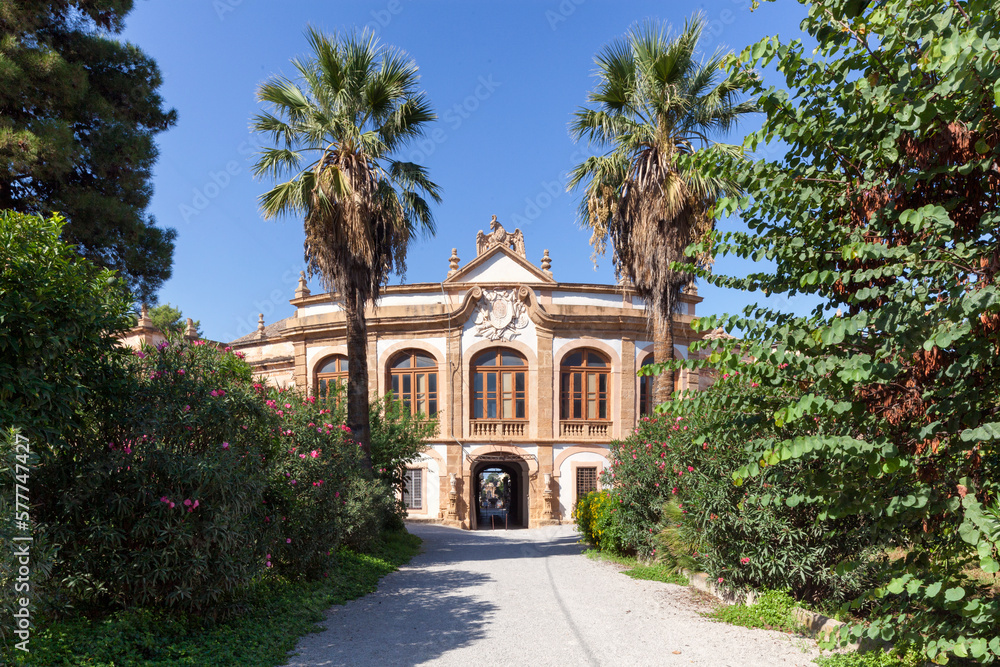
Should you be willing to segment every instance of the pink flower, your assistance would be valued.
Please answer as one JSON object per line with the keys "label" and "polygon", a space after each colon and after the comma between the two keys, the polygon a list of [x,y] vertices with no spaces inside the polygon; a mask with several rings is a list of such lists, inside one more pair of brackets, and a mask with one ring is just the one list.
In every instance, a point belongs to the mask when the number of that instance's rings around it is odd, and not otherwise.
{"label": "pink flower", "polygon": [[297,484],[297,480],[293,479],[292,479],[290,483],[293,485]]}
{"label": "pink flower", "polygon": [[306,459],[306,455],[304,454],[299,454],[300,458],[304,459],[305,457]]}
{"label": "pink flower", "polygon": [[266,567],[269,568],[273,567],[272,566],[271,562],[269,561],[266,562]]}
{"label": "pink flower", "polygon": [[335,497],[338,498],[339,498],[339,491],[337,492],[335,492]]}
{"label": "pink flower", "polygon": [[723,583],[723,577],[719,577],[718,579],[718,583]]}
{"label": "pink flower", "polygon": [[185,374],[185,370],[183,369],[178,369],[176,374],[183,375]]}
{"label": "pink flower", "polygon": [[200,503],[199,500],[196,499],[193,504],[193,508],[197,508],[198,507]]}
{"label": "pink flower", "polygon": [[168,503],[170,502],[168,498],[165,496],[164,496],[160,498],[160,502],[164,503]]}
{"label": "pink flower", "polygon": [[287,403],[283,406],[287,409],[289,409],[293,406],[289,403]]}
{"label": "pink flower", "polygon": [[291,538],[287,538],[285,542],[290,544],[292,542]]}
{"label": "pink flower", "polygon": [[228,449],[230,445],[229,444],[228,442],[223,442],[222,444],[222,448],[224,449]]}
{"label": "pink flower", "polygon": [[182,503],[186,506],[191,506],[192,504],[192,503],[191,499],[185,499],[184,503]]}
{"label": "pink flower", "polygon": [[747,564],[750,562],[750,558],[746,557],[740,559],[741,564]]}
{"label": "pink flower", "polygon": [[141,358],[145,358],[146,354],[142,351],[140,350],[136,350],[133,352],[136,357]]}
{"label": "pink flower", "polygon": [[170,508],[174,508],[175,507],[175,503],[173,502],[169,502],[169,506]]}
{"label": "pink flower", "polygon": [[316,450],[312,450],[314,451],[311,451],[310,455],[312,458],[316,458],[319,456],[319,452]]}
{"label": "pink flower", "polygon": [[687,469],[689,472],[693,472],[694,470],[695,469],[691,466],[688,466]]}
{"label": "pink flower", "polygon": [[672,493],[675,494],[677,494],[678,490],[677,487],[673,487],[672,489]]}

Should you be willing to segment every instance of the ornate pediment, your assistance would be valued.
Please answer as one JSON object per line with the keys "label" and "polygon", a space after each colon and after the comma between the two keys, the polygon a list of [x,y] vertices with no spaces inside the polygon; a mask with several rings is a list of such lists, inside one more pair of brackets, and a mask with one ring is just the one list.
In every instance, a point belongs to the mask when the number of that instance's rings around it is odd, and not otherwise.
{"label": "ornate pediment", "polygon": [[493,341],[509,341],[518,335],[527,325],[529,321],[526,305],[517,298],[517,290],[484,290],[483,295],[478,303],[474,322],[476,334]]}
{"label": "ornate pediment", "polygon": [[507,231],[498,221],[496,215],[493,215],[490,224],[490,234],[485,234],[480,230],[477,235],[477,256],[481,256],[495,247],[503,247],[509,249],[522,258],[526,258],[526,254],[523,235],[520,229],[516,229],[513,233]]}

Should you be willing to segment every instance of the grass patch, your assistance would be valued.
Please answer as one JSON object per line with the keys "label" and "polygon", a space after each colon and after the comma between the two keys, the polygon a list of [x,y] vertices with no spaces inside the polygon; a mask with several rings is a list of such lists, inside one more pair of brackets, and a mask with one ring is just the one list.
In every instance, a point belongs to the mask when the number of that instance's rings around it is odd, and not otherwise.
{"label": "grass patch", "polygon": [[686,577],[671,570],[663,565],[656,564],[652,565],[639,565],[622,573],[635,579],[657,581],[687,586],[689,582]]}
{"label": "grass patch", "polygon": [[786,591],[764,591],[752,605],[740,605],[724,606],[705,614],[709,618],[744,627],[777,630],[785,632],[798,632],[800,628],[798,622],[792,617],[792,609],[798,604]]}
{"label": "grass patch", "polygon": [[680,585],[688,585],[688,579],[665,566],[660,564],[640,564],[635,557],[622,556],[599,551],[595,549],[588,549],[585,553],[588,558],[610,562],[627,567],[622,573],[635,579],[655,581]]}
{"label": "grass patch", "polygon": [[903,652],[892,651],[888,652],[877,650],[865,652],[854,652],[830,655],[816,658],[814,662],[821,667],[920,667],[925,664],[925,659],[916,651],[912,649]]}
{"label": "grass patch", "polygon": [[54,623],[31,636],[30,653],[15,651],[0,654],[0,663],[52,667],[123,667],[210,666],[272,667],[283,664],[301,636],[320,629],[316,624],[324,619],[324,610],[374,591],[380,579],[411,559],[419,550],[420,538],[404,532],[386,534],[372,554],[360,554],[342,549],[326,580],[315,582],[295,582],[274,578],[259,581],[248,592],[245,614],[226,622],[207,627],[201,619],[147,610],[132,610],[114,613],[98,619],[77,618]]}

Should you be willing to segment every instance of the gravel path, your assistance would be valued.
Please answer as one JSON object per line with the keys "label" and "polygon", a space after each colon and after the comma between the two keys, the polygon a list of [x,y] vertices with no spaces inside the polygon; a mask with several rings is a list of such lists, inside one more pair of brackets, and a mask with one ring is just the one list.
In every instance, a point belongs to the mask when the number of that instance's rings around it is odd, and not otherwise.
{"label": "gravel path", "polygon": [[489,665],[559,665],[679,665],[759,667],[810,665],[817,653],[814,642],[776,632],[747,629],[709,621],[698,614],[709,607],[685,587],[632,579],[619,573],[614,565],[585,558],[573,526],[490,532],[471,532],[435,525],[410,524],[409,529],[424,540],[423,551],[406,566],[386,577],[375,593],[330,610],[323,632],[303,637],[289,666],[358,665]]}

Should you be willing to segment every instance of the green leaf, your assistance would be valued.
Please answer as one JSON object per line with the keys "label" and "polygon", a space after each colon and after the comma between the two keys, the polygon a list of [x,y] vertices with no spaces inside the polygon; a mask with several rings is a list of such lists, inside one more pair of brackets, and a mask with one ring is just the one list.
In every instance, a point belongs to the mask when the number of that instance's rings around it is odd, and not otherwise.
{"label": "green leaf", "polygon": [[962,599],[965,595],[965,590],[961,587],[954,587],[949,589],[945,593],[945,599],[950,602],[955,602]]}

